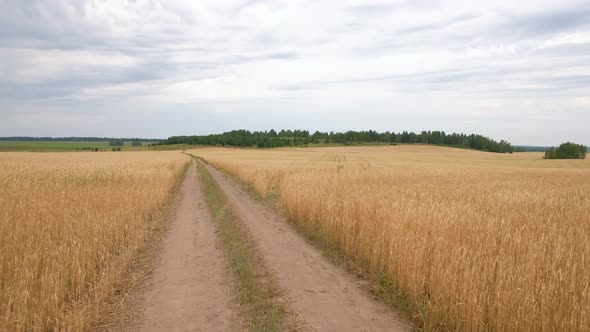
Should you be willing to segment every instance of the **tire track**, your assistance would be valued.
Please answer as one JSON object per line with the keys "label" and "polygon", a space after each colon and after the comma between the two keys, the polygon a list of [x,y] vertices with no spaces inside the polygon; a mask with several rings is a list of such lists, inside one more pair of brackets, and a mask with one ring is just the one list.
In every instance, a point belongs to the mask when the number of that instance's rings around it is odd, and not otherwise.
{"label": "tire track", "polygon": [[211,215],[196,173],[196,164],[193,162],[184,179],[180,191],[182,196],[175,213],[169,233],[164,241],[163,251],[148,290],[144,295],[144,303],[143,318],[137,328],[142,331],[239,331],[239,325],[232,302],[230,281],[227,276],[226,260],[223,252],[219,245]]}
{"label": "tire track", "polygon": [[358,281],[344,270],[333,265],[326,260],[319,251],[308,244],[303,237],[290,227],[285,220],[265,205],[255,200],[235,181],[207,164],[207,169],[222,189],[240,219],[249,230],[282,286],[289,293],[290,307],[302,316],[311,330],[328,331],[406,331],[411,329],[410,325],[393,314],[390,309],[372,298],[370,294],[361,288]]}

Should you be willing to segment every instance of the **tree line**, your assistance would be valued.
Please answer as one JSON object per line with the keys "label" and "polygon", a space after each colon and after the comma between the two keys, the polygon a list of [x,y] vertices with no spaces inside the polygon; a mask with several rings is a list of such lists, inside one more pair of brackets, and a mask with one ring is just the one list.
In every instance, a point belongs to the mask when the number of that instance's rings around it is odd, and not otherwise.
{"label": "tree line", "polygon": [[545,152],[544,159],[585,159],[587,151],[587,147],[583,145],[567,142],[562,144],[557,148],[552,147]]}
{"label": "tree line", "polygon": [[130,138],[96,137],[42,137],[20,136],[13,136],[11,137],[0,137],[0,141],[30,141],[53,142],[92,142],[115,141],[140,142],[160,142],[162,139],[148,138]]}
{"label": "tree line", "polygon": [[497,141],[481,135],[475,134],[452,133],[448,134],[443,131],[423,131],[419,133],[405,131],[401,132],[379,132],[372,130],[367,131],[325,132],[318,131],[311,133],[306,130],[282,130],[278,132],[272,129],[268,131],[233,130],[219,134],[184,136],[173,136],[159,143],[162,144],[181,144],[250,147],[269,148],[291,146],[305,146],[309,144],[338,144],[351,145],[365,143],[411,144],[416,143],[461,147],[485,151],[503,153],[512,153],[514,150],[510,143],[504,140]]}
{"label": "tree line", "polygon": [[[109,146],[111,146],[120,147],[125,145],[125,141],[123,140],[114,140],[109,142]],[[142,146],[142,141],[132,141],[131,144],[131,146],[137,147],[138,146]]]}

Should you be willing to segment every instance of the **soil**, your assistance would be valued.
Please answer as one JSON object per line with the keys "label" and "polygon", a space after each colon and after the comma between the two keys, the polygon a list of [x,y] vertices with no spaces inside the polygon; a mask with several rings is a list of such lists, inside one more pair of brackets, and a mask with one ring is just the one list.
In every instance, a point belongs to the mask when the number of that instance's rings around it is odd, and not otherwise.
{"label": "soil", "polygon": [[249,231],[282,287],[286,290],[290,309],[300,315],[305,322],[305,329],[321,331],[406,331],[411,330],[410,325],[397,315],[388,307],[376,300],[360,283],[359,279],[351,275],[345,270],[330,263],[319,250],[310,245],[305,239],[290,226],[286,220],[275,211],[253,197],[237,182],[211,166],[207,166],[210,173],[223,190],[239,219]]}
{"label": "soil", "polygon": [[212,218],[194,164],[187,172],[180,189],[181,198],[171,222],[169,232],[164,240],[162,253],[157,263],[152,280],[143,296],[143,314],[136,328],[143,331],[236,331],[240,329],[235,306],[231,292],[231,281],[223,251],[218,242]]}

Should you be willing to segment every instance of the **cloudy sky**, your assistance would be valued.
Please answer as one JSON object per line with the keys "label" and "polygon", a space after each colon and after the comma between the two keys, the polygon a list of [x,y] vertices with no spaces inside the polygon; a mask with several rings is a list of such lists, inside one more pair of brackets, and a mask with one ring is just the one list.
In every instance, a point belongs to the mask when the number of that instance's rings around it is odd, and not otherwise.
{"label": "cloudy sky", "polygon": [[379,131],[434,130],[480,133],[497,139],[504,138],[515,144],[552,145],[568,140],[590,145],[590,3],[583,1],[432,1],[428,0],[386,1],[242,0],[238,1],[130,0],[0,0],[0,136],[24,135],[41,136],[120,136],[165,137],[183,134],[206,134],[241,128],[255,130],[275,128],[322,130],[374,129]]}

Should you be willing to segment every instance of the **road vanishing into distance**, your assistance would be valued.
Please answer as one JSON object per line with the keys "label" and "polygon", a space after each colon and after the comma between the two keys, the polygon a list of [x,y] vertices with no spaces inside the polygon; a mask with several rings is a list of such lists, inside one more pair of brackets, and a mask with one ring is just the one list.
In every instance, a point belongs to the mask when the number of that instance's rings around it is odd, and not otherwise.
{"label": "road vanishing into distance", "polygon": [[282,216],[266,204],[254,198],[234,179],[208,165],[193,162],[182,183],[177,204],[170,214],[170,227],[164,239],[160,256],[155,262],[153,277],[143,294],[138,321],[130,328],[148,331],[236,331],[245,329],[239,315],[239,306],[232,292],[232,280],[211,213],[208,206],[202,185],[197,176],[197,167],[206,167],[225,195],[236,214],[238,221],[251,236],[266,265],[277,280],[285,301],[287,314],[293,316],[297,323],[289,325],[285,329],[300,331],[406,331],[411,329],[410,325],[390,308],[376,300],[358,278],[328,261],[319,250],[310,245]]}

